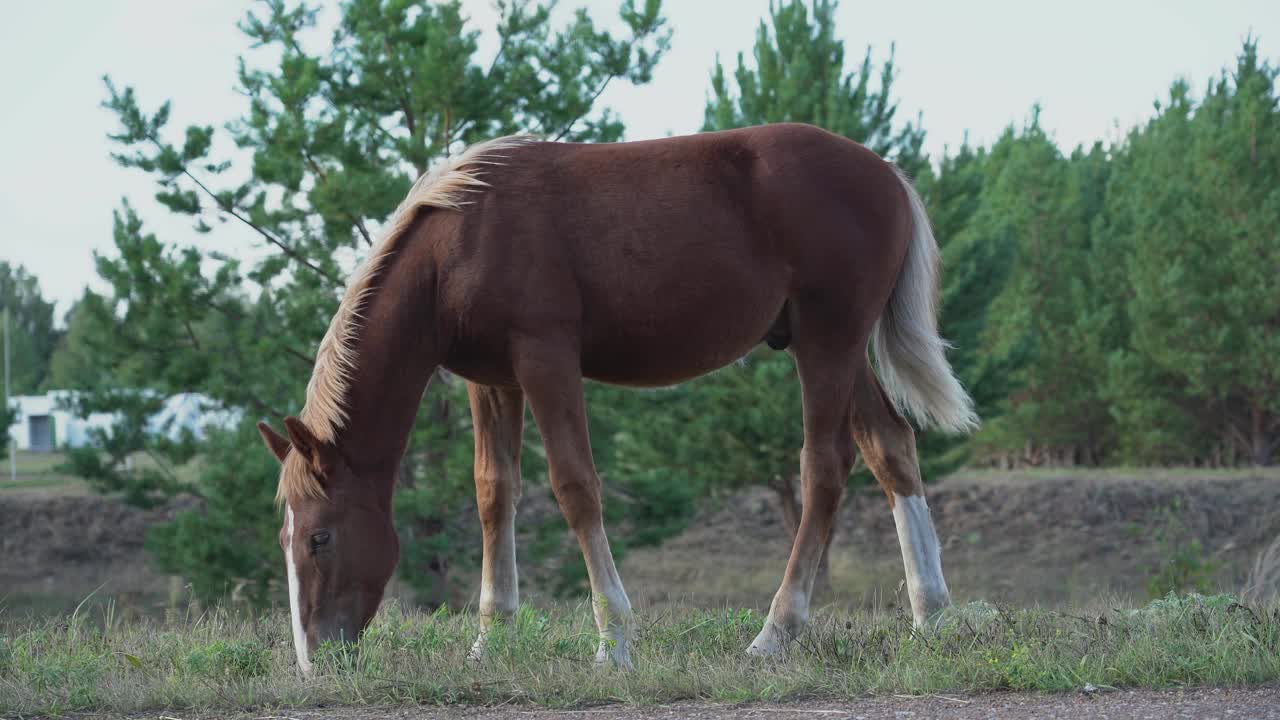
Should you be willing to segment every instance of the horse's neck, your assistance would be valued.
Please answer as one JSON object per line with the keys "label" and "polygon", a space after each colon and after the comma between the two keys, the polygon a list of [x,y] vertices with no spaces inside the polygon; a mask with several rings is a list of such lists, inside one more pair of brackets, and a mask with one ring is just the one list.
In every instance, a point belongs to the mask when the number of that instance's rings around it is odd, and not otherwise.
{"label": "horse's neck", "polygon": [[410,253],[398,253],[391,261],[376,289],[368,297],[361,313],[363,319],[355,343],[355,358],[346,399],[347,421],[338,433],[337,441],[353,471],[373,477],[384,477],[390,483],[404,453],[422,396],[431,375],[441,360],[437,341],[434,302],[434,272]]}

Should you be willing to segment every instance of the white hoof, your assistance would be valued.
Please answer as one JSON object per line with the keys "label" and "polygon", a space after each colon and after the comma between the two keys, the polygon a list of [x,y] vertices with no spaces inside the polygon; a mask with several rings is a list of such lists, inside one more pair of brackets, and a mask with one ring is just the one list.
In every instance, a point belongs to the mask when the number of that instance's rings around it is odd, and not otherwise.
{"label": "white hoof", "polygon": [[914,616],[914,627],[918,630],[931,631],[938,630],[943,624],[948,615],[949,604],[926,613],[921,616]]}
{"label": "white hoof", "polygon": [[628,672],[634,670],[634,666],[630,658],[629,648],[625,641],[616,641],[601,639],[594,661],[597,667],[612,667]]}
{"label": "white hoof", "polygon": [[466,657],[467,661],[477,663],[483,662],[486,658],[487,650],[484,634],[480,634],[471,647]]}
{"label": "white hoof", "polygon": [[792,636],[784,630],[776,626],[770,621],[766,620],[764,627],[753,641],[747,650],[747,654],[756,657],[777,657],[786,653],[792,640]]}

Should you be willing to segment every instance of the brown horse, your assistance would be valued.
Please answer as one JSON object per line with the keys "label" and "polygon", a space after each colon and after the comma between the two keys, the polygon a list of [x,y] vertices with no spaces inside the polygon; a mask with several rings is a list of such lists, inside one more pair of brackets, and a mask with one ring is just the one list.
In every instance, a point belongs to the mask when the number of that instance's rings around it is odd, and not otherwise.
{"label": "brown horse", "polygon": [[[584,553],[601,640],[596,660],[628,668],[633,618],[601,520],[601,492],[589,445],[583,378],[636,386],[669,386],[722,368],[764,340],[793,354],[802,386],[804,437],[801,459],[803,515],[783,580],[762,630],[748,650],[754,654],[778,654],[806,624],[813,580],[857,446],[886,493],[897,525],[914,617],[919,624],[949,601],[936,538],[923,494],[912,429],[898,411],[950,432],[976,426],[971,401],[951,373],[936,326],[937,250],[919,195],[893,166],[852,141],[806,125],[781,124],[653,141],[591,145],[504,138],[474,146],[418,181],[348,289],[320,347],[301,414],[284,420],[288,439],[258,425],[282,467],[278,495],[286,509],[280,540],[286,558],[295,648],[304,673],[318,642],[355,639],[374,615],[399,554],[390,509],[399,464],[426,382],[438,365],[467,379],[474,424],[477,501],[483,529],[481,632],[472,654],[483,657],[486,630],[518,607],[514,516],[521,485],[519,460],[526,399],[544,440],[553,492]],[[866,356],[872,337],[879,380]]]}

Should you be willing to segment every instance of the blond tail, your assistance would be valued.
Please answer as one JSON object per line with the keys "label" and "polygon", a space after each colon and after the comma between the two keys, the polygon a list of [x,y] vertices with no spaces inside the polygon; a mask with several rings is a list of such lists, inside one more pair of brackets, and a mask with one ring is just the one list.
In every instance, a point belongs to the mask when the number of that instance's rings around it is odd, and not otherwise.
{"label": "blond tail", "polygon": [[950,346],[939,334],[937,328],[938,250],[922,200],[907,177],[895,166],[895,171],[909,198],[912,217],[912,231],[902,268],[889,301],[873,332],[873,350],[881,381],[887,393],[897,407],[914,417],[923,428],[935,427],[949,433],[967,433],[977,428],[979,421],[973,407],[973,402],[953,373],[944,353]]}

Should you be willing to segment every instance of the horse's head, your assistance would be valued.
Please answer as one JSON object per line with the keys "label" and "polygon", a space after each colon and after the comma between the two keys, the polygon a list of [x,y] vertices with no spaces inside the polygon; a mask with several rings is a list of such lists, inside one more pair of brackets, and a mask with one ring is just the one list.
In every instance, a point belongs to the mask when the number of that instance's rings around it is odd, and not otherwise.
{"label": "horse's head", "polygon": [[264,423],[257,425],[267,445],[282,464],[281,489],[285,507],[284,520],[279,539],[285,557],[294,643],[301,671],[309,675],[315,649],[326,641],[354,643],[376,612],[398,557],[398,540],[392,524],[389,507],[381,507],[375,502],[376,493],[365,492],[367,480],[356,477],[334,444],[320,441],[299,421],[292,417],[285,419],[288,438],[280,436]]}

